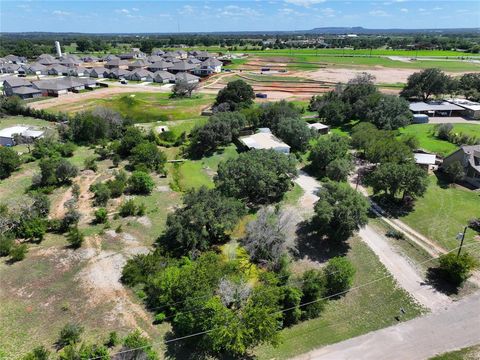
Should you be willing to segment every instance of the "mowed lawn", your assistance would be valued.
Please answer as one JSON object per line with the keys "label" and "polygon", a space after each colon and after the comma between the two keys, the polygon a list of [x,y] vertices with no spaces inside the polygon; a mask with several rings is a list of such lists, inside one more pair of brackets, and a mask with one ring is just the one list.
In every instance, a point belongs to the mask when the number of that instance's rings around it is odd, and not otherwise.
{"label": "mowed lawn", "polygon": [[[286,359],[325,345],[337,342],[388,326],[396,323],[395,316],[399,315],[399,310],[402,306],[407,312],[401,320],[408,320],[421,314],[423,310],[404,290],[398,287],[396,283],[391,277],[356,290],[352,290],[340,299],[329,301],[322,315],[318,318],[303,322],[280,332],[282,341],[278,347],[266,346],[259,346],[254,352],[258,359]],[[357,270],[354,281],[353,287],[362,285],[389,274],[374,253],[359,238],[355,237],[349,240],[350,248],[347,256],[352,262]]]}
{"label": "mowed lawn", "polygon": [[[420,147],[421,148],[428,151],[433,152],[439,155],[445,156],[456,150],[458,146],[447,141],[436,138],[434,134],[436,124],[413,124],[399,130],[401,134],[415,135],[419,141]],[[480,140],[480,125],[476,124],[453,124],[453,132],[458,133],[462,133],[472,135],[478,137]]]}
{"label": "mowed lawn", "polygon": [[71,112],[82,111],[94,108],[96,106],[102,106],[110,108],[119,112],[126,118],[134,120],[137,123],[144,123],[157,121],[190,119],[200,116],[202,110],[210,105],[214,99],[214,95],[200,94],[195,94],[190,98],[170,98],[170,93],[133,93],[113,96],[107,99],[89,99],[83,102],[78,102],[55,107],[52,111],[59,112]]}
{"label": "mowed lawn", "polygon": [[[430,182],[425,196],[417,200],[413,211],[401,219],[410,226],[447,249],[453,249],[459,246],[459,242],[455,236],[464,229],[470,219],[480,216],[480,193],[472,191],[456,185],[452,186],[448,185],[434,175],[430,177]],[[474,242],[480,244],[479,240],[474,240],[474,233],[471,229],[467,231],[466,244]],[[478,254],[478,249],[471,252]]]}
{"label": "mowed lawn", "polygon": [[55,124],[47,121],[30,117],[18,116],[7,116],[0,119],[0,130],[8,127],[21,125],[26,126],[34,126],[38,128],[54,128]]}

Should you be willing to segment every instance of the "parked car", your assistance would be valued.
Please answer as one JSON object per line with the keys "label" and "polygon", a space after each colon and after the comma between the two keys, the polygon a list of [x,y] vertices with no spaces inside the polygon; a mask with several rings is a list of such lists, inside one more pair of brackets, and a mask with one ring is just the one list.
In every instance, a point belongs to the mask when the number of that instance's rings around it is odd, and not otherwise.
{"label": "parked car", "polygon": [[121,79],[120,82],[122,84],[128,84],[128,80],[124,79]]}

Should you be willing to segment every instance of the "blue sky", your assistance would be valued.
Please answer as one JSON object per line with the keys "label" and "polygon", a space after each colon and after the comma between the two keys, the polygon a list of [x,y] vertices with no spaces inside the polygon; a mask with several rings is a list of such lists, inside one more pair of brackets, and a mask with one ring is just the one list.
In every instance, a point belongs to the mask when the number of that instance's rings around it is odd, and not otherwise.
{"label": "blue sky", "polygon": [[421,1],[399,0],[371,1],[289,0],[179,1],[117,1],[65,0],[60,1],[22,0],[0,0],[0,31],[5,32],[31,31],[74,32],[119,32],[124,33],[147,32],[178,32],[239,31],[298,30],[329,26],[361,26],[371,28],[429,28],[480,27],[480,1]]}

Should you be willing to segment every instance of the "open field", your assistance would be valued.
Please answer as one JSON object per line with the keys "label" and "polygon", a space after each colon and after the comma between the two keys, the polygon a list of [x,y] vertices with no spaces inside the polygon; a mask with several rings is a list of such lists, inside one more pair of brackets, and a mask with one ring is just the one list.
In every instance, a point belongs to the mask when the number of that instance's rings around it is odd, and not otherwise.
{"label": "open field", "polygon": [[19,116],[8,116],[6,117],[0,118],[0,130],[8,127],[20,125],[31,126],[37,127],[41,129],[45,129],[47,128],[51,129],[56,126],[50,122],[43,120],[29,117]]}
{"label": "open field", "polygon": [[112,96],[107,99],[79,99],[74,102],[67,102],[63,104],[57,104],[48,109],[54,112],[64,112],[73,113],[92,109],[97,106],[102,106],[110,108],[119,112],[125,117],[133,120],[138,123],[159,121],[166,120],[183,120],[198,117],[203,109],[209,105],[213,100],[213,96],[206,94],[196,94],[190,98],[179,99],[171,98],[169,93],[151,92],[135,92],[130,89],[130,92],[125,94]]}
{"label": "open field", "polygon": [[[459,243],[455,236],[464,229],[470,219],[480,216],[480,194],[457,185],[449,186],[441,177],[435,176],[430,176],[430,183],[425,196],[416,200],[414,210],[400,219],[410,226],[448,250],[458,247]],[[469,230],[465,238],[465,244],[479,241],[474,239],[474,232]]]}
{"label": "open field", "polygon": [[[432,124],[413,124],[399,130],[403,134],[415,135],[419,141],[420,145],[420,148],[437,154],[443,156],[447,155],[458,149],[458,146],[447,141],[438,139],[434,136],[434,130],[436,125]],[[480,125],[472,124],[453,124],[453,131],[456,133],[462,133],[472,135],[478,137],[480,140]]]}
{"label": "open field", "polygon": [[[328,302],[324,311],[319,318],[310,320],[286,329],[281,332],[282,342],[276,349],[270,346],[260,346],[254,352],[259,359],[286,359],[292,356],[306,352],[314,348],[329,344],[394,324],[397,321],[393,318],[398,315],[400,306],[406,308],[406,316],[401,320],[407,320],[417,316],[423,311],[404,290],[398,288],[394,280],[388,278],[373,285],[351,291],[344,297]],[[353,286],[363,284],[386,275],[386,270],[371,250],[362,242],[355,237],[349,240],[350,248],[347,255],[357,269]]]}

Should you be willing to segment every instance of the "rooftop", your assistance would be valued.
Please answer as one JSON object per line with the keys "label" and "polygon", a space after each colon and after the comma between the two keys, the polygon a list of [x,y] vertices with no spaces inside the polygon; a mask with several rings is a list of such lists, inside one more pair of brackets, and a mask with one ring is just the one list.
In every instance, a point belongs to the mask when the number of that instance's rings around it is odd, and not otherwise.
{"label": "rooftop", "polygon": [[251,149],[280,149],[289,150],[290,146],[275,137],[272,133],[268,132],[259,132],[249,136],[240,137],[239,140],[246,146]]}
{"label": "rooftop", "polygon": [[418,102],[410,103],[409,107],[412,112],[427,111],[450,111],[463,110],[465,109],[461,107],[446,101],[433,101],[431,102]]}

